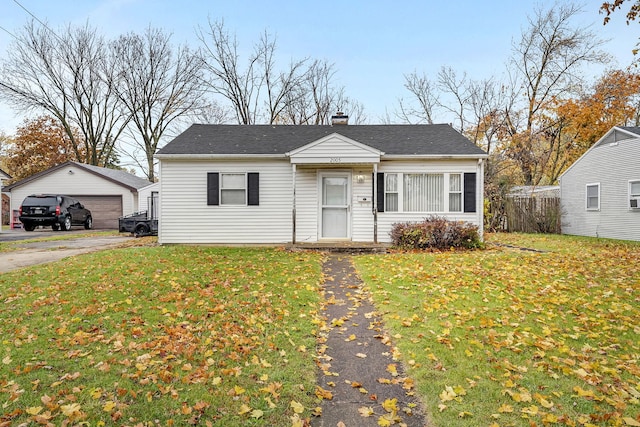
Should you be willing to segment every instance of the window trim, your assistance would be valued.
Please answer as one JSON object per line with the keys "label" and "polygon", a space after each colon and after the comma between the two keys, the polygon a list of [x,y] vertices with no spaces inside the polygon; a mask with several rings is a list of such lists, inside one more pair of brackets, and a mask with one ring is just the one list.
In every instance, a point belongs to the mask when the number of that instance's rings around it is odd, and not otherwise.
{"label": "window trim", "polygon": [[[456,213],[462,213],[464,210],[464,174],[460,172],[461,173],[455,173],[453,172],[448,174],[447,197],[446,202],[447,212]],[[460,199],[460,209],[455,211],[451,209],[451,195],[455,194],[459,195]],[[451,177],[455,175],[459,176],[459,190],[453,191],[451,189]]]}
{"label": "window trim", "polygon": [[[219,200],[220,206],[247,206],[248,184],[247,172],[220,172],[219,179]],[[223,177],[226,175],[236,175],[244,177],[244,184],[242,188],[238,187],[228,188],[223,188]],[[244,199],[243,203],[223,203],[223,191],[240,191],[241,189],[244,193]]]}
{"label": "window trim", "polygon": [[628,209],[634,211],[639,211],[640,209],[640,205],[637,207],[632,207],[631,204],[631,198],[640,199],[640,192],[636,193],[632,193],[632,184],[636,184],[640,185],[640,179],[633,179],[628,181],[628,199],[627,197],[628,203]]}
{"label": "window trim", "polygon": [[[400,188],[402,184],[402,174],[395,172],[391,172],[383,174],[384,183],[383,181],[384,193],[384,212],[400,212],[402,206],[401,193]],[[396,187],[395,191],[390,191],[387,187],[387,175],[396,175]],[[387,194],[396,194],[396,210],[390,210],[387,202]]]}
{"label": "window trim", "polygon": [[[220,171],[216,172],[207,172],[207,205],[212,206],[238,207],[249,206],[259,206],[260,192],[260,173],[254,172],[224,171],[223,172]],[[244,204],[236,204],[222,203],[222,193],[224,190],[235,190],[230,188],[226,189],[222,188],[222,175],[245,175],[244,188]],[[241,188],[234,188],[237,190]]]}
{"label": "window trim", "polygon": [[[595,183],[589,183],[585,184],[585,209],[588,211],[600,211],[601,203],[601,186],[599,182]],[[588,193],[589,187],[596,187],[597,189],[597,207],[590,207],[589,204],[589,195]]]}

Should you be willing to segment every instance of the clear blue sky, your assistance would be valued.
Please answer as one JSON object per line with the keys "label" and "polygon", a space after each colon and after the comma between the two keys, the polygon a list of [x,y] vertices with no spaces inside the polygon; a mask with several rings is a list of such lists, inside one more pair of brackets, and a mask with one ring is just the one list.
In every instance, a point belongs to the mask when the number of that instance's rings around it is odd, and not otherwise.
{"label": "clear blue sky", "polygon": [[[226,28],[237,34],[241,49],[249,52],[264,30],[276,35],[280,63],[305,57],[325,60],[335,64],[337,85],[344,87],[348,96],[362,103],[370,123],[378,123],[387,109],[391,112],[397,105],[397,98],[409,96],[403,87],[404,75],[416,71],[434,77],[441,66],[448,66],[475,79],[502,75],[510,52],[512,40],[518,38],[536,4],[546,7],[553,5],[553,1],[501,0],[486,1],[474,0],[406,0],[401,2],[362,0],[318,2],[292,0],[288,2],[208,0],[17,0],[30,12],[54,29],[69,23],[81,25],[88,22],[109,38],[130,31],[140,31],[150,25],[173,33],[173,42],[185,42],[196,47],[195,28],[207,26],[207,18],[224,19]],[[583,24],[590,24],[604,39],[611,39],[604,48],[616,58],[610,67],[625,67],[633,61],[632,51],[640,35],[640,23],[625,24],[623,13],[617,12],[608,26],[603,26],[599,8],[602,0],[581,1],[585,11],[580,18]],[[0,0],[0,27],[11,32],[17,32],[31,17],[15,0]],[[12,134],[23,119],[0,102],[0,131]],[[4,58],[12,37],[0,28],[0,55]],[[599,75],[605,68],[589,72]]]}

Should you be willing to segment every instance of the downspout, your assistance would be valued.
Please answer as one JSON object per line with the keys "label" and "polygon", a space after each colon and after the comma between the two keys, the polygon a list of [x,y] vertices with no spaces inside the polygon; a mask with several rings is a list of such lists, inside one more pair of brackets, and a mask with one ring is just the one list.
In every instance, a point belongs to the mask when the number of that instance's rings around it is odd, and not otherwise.
{"label": "downspout", "polygon": [[373,188],[373,208],[372,206],[374,224],[373,235],[374,244],[378,244],[377,229],[377,172],[377,163],[373,163],[373,178],[372,182]]}
{"label": "downspout", "polygon": [[483,159],[478,159],[478,171],[479,191],[479,195],[478,200],[480,201],[480,205],[478,210],[479,224],[478,229],[481,241],[484,241],[484,164]]}
{"label": "downspout", "polygon": [[296,164],[292,164],[292,180],[293,178],[292,187],[292,226],[292,244],[295,245],[296,243]]}

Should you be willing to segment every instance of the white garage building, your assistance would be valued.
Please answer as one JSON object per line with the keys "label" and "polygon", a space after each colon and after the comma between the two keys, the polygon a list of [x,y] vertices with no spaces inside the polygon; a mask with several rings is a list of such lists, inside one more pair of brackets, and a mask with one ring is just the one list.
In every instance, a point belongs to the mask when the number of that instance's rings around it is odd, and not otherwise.
{"label": "white garage building", "polygon": [[12,213],[10,221],[16,226],[22,225],[13,218],[25,197],[32,194],[59,194],[66,195],[76,198],[88,208],[92,213],[94,228],[99,229],[118,229],[118,217],[136,212],[139,207],[139,190],[149,186],[151,182],[124,171],[99,167],[76,162],[67,162],[46,170],[5,187],[2,191],[11,193],[11,209]]}

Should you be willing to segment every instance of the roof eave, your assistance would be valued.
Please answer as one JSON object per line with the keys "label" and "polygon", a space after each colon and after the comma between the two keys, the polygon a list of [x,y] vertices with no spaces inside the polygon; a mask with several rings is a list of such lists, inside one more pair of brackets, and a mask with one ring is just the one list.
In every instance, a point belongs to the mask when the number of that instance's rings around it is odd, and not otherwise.
{"label": "roof eave", "polygon": [[239,160],[262,159],[287,159],[286,155],[282,153],[277,154],[156,154],[155,157],[160,160]]}
{"label": "roof eave", "polygon": [[381,160],[400,160],[431,159],[471,159],[475,160],[480,159],[487,159],[489,156],[486,154],[414,154],[410,155],[402,154],[388,154],[381,156]]}

